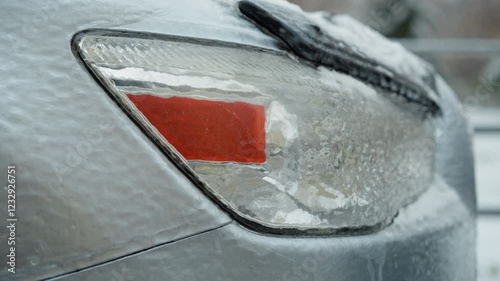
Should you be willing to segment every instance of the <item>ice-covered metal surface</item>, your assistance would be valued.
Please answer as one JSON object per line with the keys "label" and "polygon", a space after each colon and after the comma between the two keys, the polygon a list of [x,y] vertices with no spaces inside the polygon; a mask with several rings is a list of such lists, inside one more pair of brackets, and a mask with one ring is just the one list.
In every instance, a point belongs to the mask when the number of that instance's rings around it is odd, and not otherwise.
{"label": "ice-covered metal surface", "polygon": [[133,280],[139,278],[146,280],[342,280],[415,280],[440,281],[444,280],[469,281],[475,279],[474,247],[467,242],[474,239],[474,229],[470,227],[474,218],[461,203],[459,198],[453,189],[437,179],[429,191],[422,196],[416,203],[403,210],[393,224],[380,232],[367,236],[359,236],[328,238],[304,238],[284,239],[277,237],[259,235],[243,229],[234,223],[217,230],[170,244],[111,263],[56,279],[60,281],[108,280],[120,275],[124,280]]}
{"label": "ice-covered metal surface", "polygon": [[461,197],[465,205],[469,208],[470,212],[475,213],[477,208],[475,187],[474,160],[472,149],[472,129],[466,119],[461,105],[449,85],[441,77],[436,77],[436,87],[439,93],[443,106],[443,118],[437,119],[436,126],[436,144],[435,167],[435,172],[441,176],[448,184],[456,189]]}
{"label": "ice-covered metal surface", "polygon": [[[0,76],[3,80],[0,84],[0,129],[0,167],[16,164],[18,174],[17,197],[18,206],[17,251],[19,257],[16,275],[8,275],[6,262],[5,245],[1,246],[0,279],[25,280],[47,277],[88,266],[136,251],[224,225],[231,220],[213,204],[170,164],[133,123],[127,118],[77,62],[71,52],[70,42],[74,32],[91,27],[116,27],[174,33],[208,36],[231,32],[236,26],[244,26],[233,33],[234,40],[265,43],[271,41],[253,29],[244,29],[251,24],[233,18],[214,15],[219,23],[217,32],[203,25],[210,19],[199,17],[201,9],[187,9],[187,5],[173,5],[152,1],[143,1],[141,7],[134,1],[28,1],[24,2],[1,2],[0,7],[0,27],[3,37],[0,49]],[[203,13],[213,11],[217,5],[203,1],[191,2],[193,6],[207,6]],[[168,22],[189,18],[193,19],[193,24],[183,22],[176,25]],[[2,227],[0,241],[5,241],[7,231]],[[1,199],[0,210],[6,210],[7,201]],[[6,183],[6,172],[1,174],[2,183]],[[2,188],[1,197],[6,198],[6,191]],[[261,36],[259,41],[251,36]]]}
{"label": "ice-covered metal surface", "polygon": [[[1,259],[0,280],[33,280],[87,267],[143,249],[226,224],[231,221],[188,182],[123,114],[76,62],[70,50],[70,39],[75,32],[88,28],[111,28],[172,34],[230,41],[268,48],[278,48],[280,43],[256,29],[235,12],[234,1],[166,1],[144,0],[139,4],[131,0],[114,1],[94,0],[68,1],[58,0],[4,1],[0,3],[0,28],[3,38],[0,49],[0,94],[0,130],[0,165],[18,164],[18,178],[19,206],[18,253],[20,257],[16,275],[6,275],[5,257]],[[436,171],[451,188],[457,190],[462,202],[451,200],[452,196],[444,196],[450,207],[422,221],[418,221],[418,235],[413,235],[415,229],[407,227],[362,237],[294,240],[256,235],[234,225],[222,229],[224,233],[229,232],[220,243],[206,237],[221,232],[213,232],[176,243],[179,251],[152,255],[148,251],[137,255],[146,261],[141,269],[136,266],[138,278],[149,273],[162,272],[162,267],[171,268],[172,279],[197,279],[194,273],[214,272],[221,275],[206,275],[204,279],[229,279],[236,275],[252,279],[259,276],[266,281],[266,271],[282,270],[286,273],[309,262],[310,251],[304,255],[302,249],[330,249],[325,267],[315,267],[314,274],[320,277],[347,270],[367,280],[377,280],[381,263],[385,279],[404,280],[407,272],[417,280],[431,280],[426,274],[437,276],[438,280],[473,279],[475,262],[473,221],[469,216],[475,209],[473,166],[464,120],[451,90],[440,81],[439,86],[445,108],[444,117],[439,125],[442,134],[437,146]],[[118,272],[127,281],[127,268],[115,267],[100,280],[113,280]],[[266,250],[268,245],[279,245],[280,250],[274,253],[260,252],[260,242]],[[206,253],[194,267],[189,258],[202,253],[205,249]],[[336,264],[336,254],[345,252],[348,257]],[[148,261],[158,260],[158,267],[146,266]],[[433,232],[432,223],[442,225],[440,229]],[[299,280],[309,278],[302,275],[290,275]],[[6,201],[0,200],[0,209],[5,210]],[[173,258],[175,267],[168,267],[169,258]],[[219,258],[211,260],[208,253],[216,254]],[[462,204],[468,208],[469,213],[463,213]],[[456,221],[454,213],[464,215]],[[272,264],[276,257],[283,263]],[[111,156],[108,151],[121,151]],[[254,258],[254,263],[248,263],[247,258]],[[242,275],[251,268],[250,275]],[[4,183],[6,175],[0,174]]]}

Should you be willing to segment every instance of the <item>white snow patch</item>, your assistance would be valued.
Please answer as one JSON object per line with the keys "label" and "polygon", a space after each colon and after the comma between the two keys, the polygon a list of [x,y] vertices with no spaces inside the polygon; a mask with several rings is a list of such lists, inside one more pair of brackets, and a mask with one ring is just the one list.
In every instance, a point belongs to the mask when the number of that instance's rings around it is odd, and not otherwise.
{"label": "white snow patch", "polygon": [[283,223],[288,224],[298,224],[303,225],[307,224],[312,226],[321,224],[323,221],[319,218],[305,211],[300,209],[297,209],[291,212],[278,211],[275,216],[273,220],[274,221]]}
{"label": "white snow patch", "polygon": [[308,17],[330,35],[334,38],[342,41],[349,45],[356,51],[372,59],[398,73],[417,83],[423,87],[428,88],[422,79],[428,72],[429,67],[431,66],[407,50],[400,44],[389,40],[371,28],[363,24],[347,15],[338,15],[333,18],[333,23],[326,20],[323,16],[321,12],[307,14]]}
{"label": "white snow patch", "polygon": [[325,85],[334,89],[338,92],[341,93],[346,91],[346,89],[354,89],[368,97],[376,97],[377,95],[376,91],[362,82],[350,76],[334,71],[329,70],[321,66],[318,68],[319,72],[319,81]]}
{"label": "white snow patch", "polygon": [[268,111],[267,118],[266,131],[270,131],[273,129],[279,128],[282,134],[288,143],[292,142],[299,136],[297,125],[297,116],[294,115],[288,112],[283,105],[275,101],[270,104]]}
{"label": "white snow patch", "polygon": [[341,192],[330,187],[326,187],[325,191],[335,196],[335,198],[327,197],[323,196],[319,197],[320,202],[322,207],[325,208],[336,209],[340,209],[345,208],[351,206],[364,206],[370,204],[366,200],[360,197],[355,193],[349,196],[347,196]]}
{"label": "white snow patch", "polygon": [[267,176],[262,179],[268,182],[274,186],[279,190],[283,192],[285,192],[293,196],[296,192],[298,189],[298,183],[296,182],[286,182],[289,184],[285,185],[277,181],[276,179]]}

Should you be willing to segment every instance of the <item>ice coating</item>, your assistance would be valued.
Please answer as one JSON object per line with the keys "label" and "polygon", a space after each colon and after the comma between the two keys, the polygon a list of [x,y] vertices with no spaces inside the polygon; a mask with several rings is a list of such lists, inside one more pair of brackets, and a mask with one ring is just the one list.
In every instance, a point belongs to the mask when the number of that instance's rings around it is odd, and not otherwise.
{"label": "ice coating", "polygon": [[145,69],[128,67],[123,69],[107,69],[103,70],[103,74],[115,80],[127,79],[129,80],[140,81],[143,83],[156,83],[165,84],[171,87],[176,87],[187,86],[202,89],[215,89],[223,91],[246,92],[258,92],[257,88],[247,84],[243,84],[227,78],[218,78],[205,76],[193,77],[186,77],[153,71],[145,71]]}
{"label": "ice coating", "polygon": [[273,101],[269,106],[267,117],[266,131],[271,133],[268,138],[269,143],[277,146],[282,148],[288,144],[294,141],[298,136],[297,120],[297,116],[289,113],[282,105],[275,101]]}
{"label": "ice coating", "polygon": [[[262,165],[225,162],[188,161],[189,172],[203,183],[203,187],[241,217],[270,228],[324,231],[380,225],[391,219],[401,207],[412,201],[428,187],[432,180],[434,141],[431,120],[418,105],[408,103],[398,97],[384,94],[349,76],[322,68],[314,68],[296,61],[284,54],[232,46],[200,45],[196,42],[168,41],[130,36],[125,38],[87,35],[79,43],[86,62],[105,83],[121,104],[130,109],[136,118],[161,146],[172,150],[168,143],[128,100],[127,94],[147,94],[162,97],[180,97],[231,102],[243,102],[265,106],[266,112],[265,132],[267,161]],[[137,83],[141,79],[154,81],[156,83]],[[119,53],[113,52],[119,47],[124,50],[133,50]],[[232,88],[227,85],[239,85]]]}
{"label": "ice coating", "polygon": [[335,15],[330,20],[326,20],[322,12],[308,14],[308,17],[315,22],[327,33],[334,38],[342,41],[349,45],[359,52],[387,67],[406,78],[431,91],[426,83],[424,79],[430,75],[433,71],[430,65],[407,50],[401,44],[389,40],[371,28],[363,24],[347,15]]}

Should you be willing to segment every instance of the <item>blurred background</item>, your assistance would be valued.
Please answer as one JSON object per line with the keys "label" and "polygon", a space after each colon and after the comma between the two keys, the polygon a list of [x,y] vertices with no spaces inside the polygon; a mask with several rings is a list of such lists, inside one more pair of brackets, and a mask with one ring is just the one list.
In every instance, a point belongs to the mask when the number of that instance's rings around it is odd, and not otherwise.
{"label": "blurred background", "polygon": [[352,0],[348,1],[332,0],[288,0],[299,5],[306,11],[326,11],[338,14],[349,14],[383,34],[404,45],[433,64],[451,85],[461,100],[474,130],[474,143],[479,216],[478,225],[478,265],[480,281],[500,280],[500,0]]}

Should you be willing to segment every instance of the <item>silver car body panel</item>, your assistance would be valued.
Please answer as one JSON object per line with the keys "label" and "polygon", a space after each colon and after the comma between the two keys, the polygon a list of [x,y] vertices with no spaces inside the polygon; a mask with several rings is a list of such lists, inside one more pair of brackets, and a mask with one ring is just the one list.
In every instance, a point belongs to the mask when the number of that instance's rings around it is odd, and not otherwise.
{"label": "silver car body panel", "polygon": [[[415,203],[403,210],[393,224],[380,232],[367,235],[315,238],[261,235],[242,228],[205,196],[175,168],[107,95],[77,61],[70,50],[71,37],[78,31],[93,28],[120,29],[214,39],[279,50],[282,45],[239,16],[232,1],[193,0],[188,2],[144,0],[139,3],[130,0],[120,1],[89,0],[75,1],[51,0],[43,2],[29,1],[5,1],[0,4],[0,26],[3,38],[0,49],[0,95],[0,144],[0,170],[12,164],[16,165],[18,174],[17,193],[18,214],[16,275],[7,272],[5,245],[1,245],[0,280],[34,280],[54,277],[65,280],[133,280],[254,280],[473,280],[475,276],[475,200],[473,164],[469,132],[454,94],[442,80],[436,80],[444,116],[438,120],[437,150],[435,164],[436,184]],[[0,240],[3,244],[8,232],[1,230]],[[1,199],[0,210],[6,210],[6,200]],[[5,171],[0,178],[5,183],[7,176]]]}
{"label": "silver car body panel", "polygon": [[[454,191],[448,186],[439,180],[417,202],[402,212],[391,226],[375,234],[329,238],[288,238],[265,236],[251,232],[234,223],[210,232],[192,237],[92,268],[56,279],[62,281],[97,280],[112,280],[120,275],[125,280],[135,280],[139,278],[146,280],[319,280],[474,280],[474,265],[467,256],[471,254],[467,248],[457,244],[457,239],[474,237],[474,229],[470,228],[472,218]],[[441,214],[446,212],[451,214],[445,220]],[[450,265],[461,267],[450,271]],[[457,225],[454,220],[463,221]]]}

